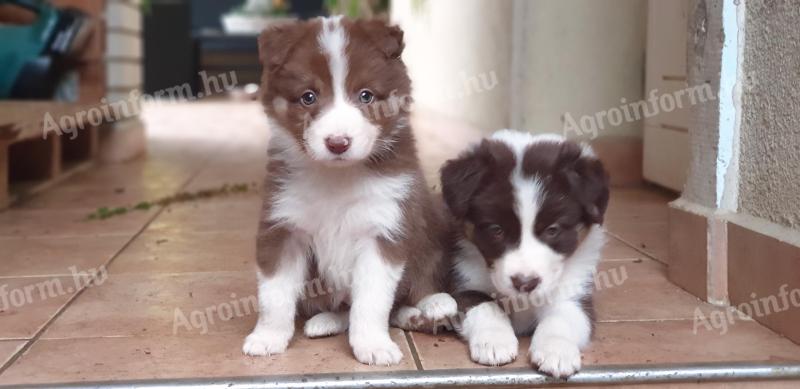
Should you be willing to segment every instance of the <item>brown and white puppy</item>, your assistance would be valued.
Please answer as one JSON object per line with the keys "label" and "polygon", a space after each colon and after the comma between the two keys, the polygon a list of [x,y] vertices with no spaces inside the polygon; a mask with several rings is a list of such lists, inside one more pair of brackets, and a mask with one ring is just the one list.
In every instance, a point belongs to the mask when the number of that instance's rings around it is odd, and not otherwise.
{"label": "brown and white puppy", "polygon": [[[445,291],[446,273],[452,268],[448,259],[453,250],[452,225],[445,222],[443,206],[436,208],[420,168],[407,110],[401,106],[410,94],[410,81],[400,55],[403,49],[402,31],[379,20],[353,21],[336,17],[279,25],[264,31],[259,40],[263,69],[263,101],[273,135],[270,141],[264,203],[257,238],[260,313],[257,325],[243,345],[244,354],[266,355],[284,352],[293,335],[298,304],[309,317],[303,332],[309,337],[329,336],[349,329],[349,341],[356,358],[364,364],[398,364],[403,354],[388,334],[389,316],[394,304],[414,306],[428,319],[437,320],[456,313],[456,302]],[[313,294],[307,286],[317,286]]]}
{"label": "brown and white puppy", "polygon": [[[485,343],[492,338],[494,349],[516,354],[515,344],[510,339],[500,317],[503,311],[509,313],[516,334],[533,334],[529,352],[531,360],[542,371],[558,377],[571,375],[581,367],[580,349],[589,342],[593,326],[591,298],[594,287],[593,276],[604,242],[604,234],[601,226],[609,198],[608,177],[602,165],[589,146],[575,143],[556,135],[535,135],[503,129],[442,168],[442,182],[445,199],[453,214],[463,222],[469,239],[480,251],[471,256],[460,256],[456,264],[462,290],[482,291],[498,300],[474,298],[463,322],[462,334],[472,345],[474,337]],[[456,292],[460,310],[466,308]]]}

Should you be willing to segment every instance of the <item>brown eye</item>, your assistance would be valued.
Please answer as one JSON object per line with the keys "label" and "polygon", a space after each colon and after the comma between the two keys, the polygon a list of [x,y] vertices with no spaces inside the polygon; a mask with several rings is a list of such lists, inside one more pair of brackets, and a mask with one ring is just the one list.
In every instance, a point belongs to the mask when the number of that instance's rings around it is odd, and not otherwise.
{"label": "brown eye", "polygon": [[301,100],[300,98],[302,104],[308,106],[313,105],[316,101],[316,94],[311,91],[307,91],[301,96]]}
{"label": "brown eye", "polygon": [[556,237],[560,234],[561,230],[560,226],[556,225],[552,225],[550,226],[544,230],[543,235],[548,238],[554,238]]}
{"label": "brown eye", "polygon": [[374,99],[374,95],[371,91],[367,89],[364,89],[359,92],[359,101],[364,104],[368,104],[372,102]]}
{"label": "brown eye", "polygon": [[486,229],[490,236],[498,240],[503,238],[504,236],[504,232],[501,226],[494,224],[493,225],[489,225]]}

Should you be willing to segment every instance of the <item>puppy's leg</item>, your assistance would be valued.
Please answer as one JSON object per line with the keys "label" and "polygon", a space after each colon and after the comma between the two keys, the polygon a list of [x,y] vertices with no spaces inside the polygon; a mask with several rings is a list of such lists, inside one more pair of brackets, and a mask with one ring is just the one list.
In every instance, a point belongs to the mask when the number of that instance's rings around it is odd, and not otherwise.
{"label": "puppy's leg", "polygon": [[[264,275],[259,271],[258,299],[259,303],[259,317],[255,328],[244,342],[243,351],[246,355],[257,356],[263,356],[281,353],[285,351],[294,333],[295,327],[294,322],[297,306],[297,302],[303,290],[303,283],[306,276],[308,247],[300,237],[293,234],[284,237],[278,246],[281,254],[274,267],[272,274]],[[259,255],[269,255],[260,252]],[[260,251],[265,247],[258,247]]]}
{"label": "puppy's leg", "polygon": [[587,344],[591,336],[592,325],[590,319],[578,302],[572,301],[564,301],[545,308],[539,316],[538,324],[532,338],[530,350],[529,350],[532,363],[538,365],[539,370],[555,377],[565,377],[573,374],[581,368],[581,354],[580,349]]}
{"label": "puppy's leg", "polygon": [[352,280],[349,341],[357,360],[363,363],[373,365],[390,365],[399,363],[402,358],[402,353],[397,345],[391,339],[389,335],[389,316],[394,301],[396,289],[403,272],[403,265],[389,262],[381,253],[378,243],[374,240],[365,241],[355,265]]}
{"label": "puppy's leg", "polygon": [[348,329],[349,323],[349,312],[323,312],[314,316],[305,323],[304,328],[304,332],[307,337],[312,338],[326,337],[339,334],[344,332]]}
{"label": "puppy's leg", "polygon": [[416,306],[420,311],[424,318],[431,321],[435,321],[442,320],[457,314],[458,310],[458,306],[456,301],[449,293],[437,293],[425,297],[416,304]]}
{"label": "puppy's leg", "polygon": [[456,299],[459,303],[459,310],[466,311],[466,315],[458,328],[458,332],[468,343],[472,360],[483,365],[496,366],[507,364],[515,360],[518,354],[518,340],[515,334],[509,317],[498,305],[487,296],[479,292],[468,291],[457,294]]}

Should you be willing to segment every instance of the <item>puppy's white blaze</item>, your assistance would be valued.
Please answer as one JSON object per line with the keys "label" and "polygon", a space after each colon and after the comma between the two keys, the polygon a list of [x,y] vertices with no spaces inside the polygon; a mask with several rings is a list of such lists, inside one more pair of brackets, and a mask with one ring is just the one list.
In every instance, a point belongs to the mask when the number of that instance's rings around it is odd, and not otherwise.
{"label": "puppy's white blaze", "polygon": [[323,19],[323,25],[318,40],[321,49],[328,59],[329,68],[332,78],[334,97],[337,100],[346,100],[345,91],[345,82],[348,70],[348,64],[345,49],[347,45],[347,36],[341,24],[341,16],[330,17]]}
{"label": "puppy's white blaze", "polygon": [[[348,43],[348,38],[345,30],[341,24],[341,16],[323,19],[323,26],[317,39],[321,50],[327,59],[332,81],[333,101],[308,128],[304,134],[304,139],[314,159],[327,160],[361,160],[368,157],[371,153],[380,130],[365,118],[363,112],[349,100],[345,86],[349,68],[346,50]],[[332,136],[346,136],[351,138],[350,149],[340,156],[334,156],[327,149],[325,145],[325,139]]]}

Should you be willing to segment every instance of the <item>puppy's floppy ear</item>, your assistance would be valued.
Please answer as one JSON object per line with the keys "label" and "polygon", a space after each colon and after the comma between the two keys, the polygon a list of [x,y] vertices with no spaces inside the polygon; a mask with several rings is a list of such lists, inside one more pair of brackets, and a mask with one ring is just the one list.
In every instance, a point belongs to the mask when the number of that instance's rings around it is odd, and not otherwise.
{"label": "puppy's floppy ear", "polygon": [[589,224],[602,224],[609,200],[609,176],[600,160],[595,157],[582,156],[576,160],[567,176],[574,195],[579,201],[584,210],[584,223]]}
{"label": "puppy's floppy ear", "polygon": [[303,36],[307,26],[302,22],[287,22],[271,26],[264,30],[258,37],[259,55],[260,60],[264,68],[264,73],[270,73],[274,71],[284,64],[294,46]]}
{"label": "puppy's floppy ear", "polygon": [[445,162],[441,172],[441,177],[443,196],[446,203],[455,217],[462,220],[466,217],[469,210],[470,202],[480,187],[495,168],[500,167],[512,168],[508,166],[499,166],[505,164],[514,164],[512,152],[506,147],[490,140],[483,140],[481,144],[464,153],[459,158]]}
{"label": "puppy's floppy ear", "polygon": [[404,48],[404,43],[403,38],[404,32],[398,26],[390,25],[384,20],[380,19],[373,19],[363,20],[354,21],[355,26],[363,31],[373,44],[389,59],[396,59],[400,57]]}

